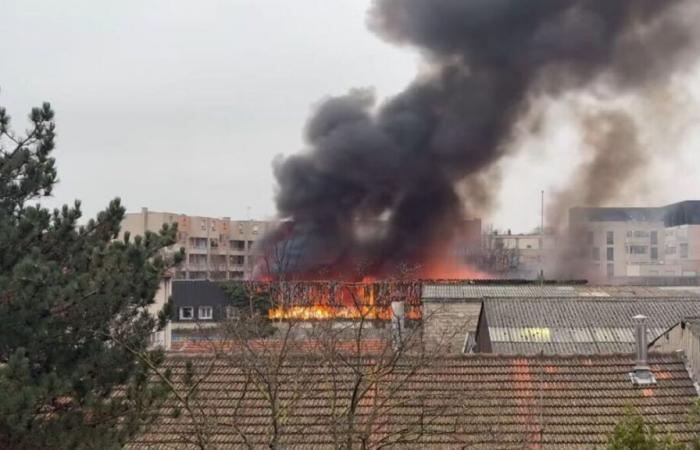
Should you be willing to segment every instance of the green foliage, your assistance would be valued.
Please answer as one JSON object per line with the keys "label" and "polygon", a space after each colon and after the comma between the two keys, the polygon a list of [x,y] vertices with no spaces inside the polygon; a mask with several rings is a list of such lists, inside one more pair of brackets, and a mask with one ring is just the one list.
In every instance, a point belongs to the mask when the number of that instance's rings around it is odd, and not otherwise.
{"label": "green foliage", "polygon": [[[117,448],[146,420],[149,407],[164,393],[161,387],[147,383],[147,368],[135,354],[148,354],[147,341],[157,321],[144,310],[152,302],[164,271],[181,256],[164,258],[162,249],[175,243],[176,228],[172,227],[140,237],[116,240],[125,211],[117,198],[95,217],[80,225],[80,202],[51,211],[35,203],[50,194],[58,178],[52,154],[55,136],[54,113],[47,102],[42,107],[33,109],[30,116],[31,128],[21,137],[12,132],[10,118],[3,107],[0,111],[0,448],[35,449],[54,449]],[[149,357],[158,363],[163,356],[153,352]]]}
{"label": "green foliage", "polygon": [[236,336],[252,338],[269,336],[274,333],[275,329],[268,317],[268,310],[272,307],[271,292],[254,283],[239,281],[227,281],[218,283],[230,300],[230,305],[236,312],[235,324],[229,324],[236,328]]}
{"label": "green foliage", "polygon": [[696,450],[700,449],[700,441],[696,441],[693,445],[689,446],[682,443],[677,442],[671,434],[659,434],[653,426],[646,424],[644,418],[633,410],[629,409],[625,416],[615,427],[608,440],[607,447],[608,450],[684,450],[692,448]]}

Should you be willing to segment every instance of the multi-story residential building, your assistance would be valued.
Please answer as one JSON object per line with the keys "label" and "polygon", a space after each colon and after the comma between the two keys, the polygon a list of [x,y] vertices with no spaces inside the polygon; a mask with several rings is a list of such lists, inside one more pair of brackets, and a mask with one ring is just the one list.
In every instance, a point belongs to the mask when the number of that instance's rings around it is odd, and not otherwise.
{"label": "multi-story residential building", "polygon": [[661,207],[639,208],[574,208],[570,210],[570,227],[574,244],[589,276],[595,279],[609,279],[631,277],[665,277],[669,278],[696,277],[700,276],[700,201],[685,201]]}
{"label": "multi-story residential building", "polygon": [[138,213],[128,213],[122,223],[121,234],[128,232],[132,235],[141,235],[148,231],[157,232],[166,224],[178,223],[178,242],[174,247],[185,249],[185,260],[174,272],[175,279],[211,279],[215,280],[232,279],[246,279],[251,277],[257,254],[257,247],[255,243],[259,240],[274,226],[275,222],[254,220],[232,220],[228,217],[220,218],[203,217],[172,213],[150,211],[145,207]]}

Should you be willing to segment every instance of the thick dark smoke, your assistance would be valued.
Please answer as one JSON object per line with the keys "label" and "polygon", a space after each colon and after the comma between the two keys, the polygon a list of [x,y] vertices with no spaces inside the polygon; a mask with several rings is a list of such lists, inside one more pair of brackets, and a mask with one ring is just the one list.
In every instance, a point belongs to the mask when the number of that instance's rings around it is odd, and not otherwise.
{"label": "thick dark smoke", "polygon": [[[369,28],[391,42],[420,48],[431,70],[377,109],[371,91],[355,90],[345,96],[329,98],[318,107],[306,126],[307,151],[275,162],[275,174],[279,189],[276,200],[280,216],[294,221],[270,236],[268,244],[287,249],[285,271],[308,272],[319,266],[347,267],[350,262],[364,260],[378,273],[387,273],[395,263],[425,260],[436,242],[451,237],[465,213],[464,204],[483,209],[499,188],[498,180],[483,175],[497,170],[496,163],[513,148],[514,127],[536,101],[595,86],[626,93],[638,91],[651,84],[662,82],[684,62],[691,44],[691,29],[681,10],[689,0],[376,0],[369,14]],[[375,234],[358,236],[357,221],[377,224]],[[456,186],[466,187],[466,201],[457,193]]]}
{"label": "thick dark smoke", "polygon": [[644,183],[647,179],[643,175],[651,156],[647,148],[640,143],[636,124],[630,115],[621,110],[607,110],[583,116],[581,121],[584,135],[583,152],[586,159],[579,167],[565,190],[557,193],[548,215],[548,224],[558,230],[565,228],[569,208],[573,205],[608,206],[608,202],[624,199],[625,195],[645,188]]}

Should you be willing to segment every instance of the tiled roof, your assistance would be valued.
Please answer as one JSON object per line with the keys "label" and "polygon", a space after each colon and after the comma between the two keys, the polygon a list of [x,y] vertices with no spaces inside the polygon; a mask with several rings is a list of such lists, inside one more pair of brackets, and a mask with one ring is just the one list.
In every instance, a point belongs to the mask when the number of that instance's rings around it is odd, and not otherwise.
{"label": "tiled roof", "polygon": [[[216,339],[209,340],[205,339],[189,340],[174,341],[170,350],[172,354],[211,355],[216,353],[238,351],[243,350],[243,344],[237,341]],[[296,352],[305,353],[320,352],[323,348],[323,344],[320,340],[306,339],[285,344],[279,339],[260,339],[246,342],[246,347],[256,351],[278,351],[284,344]],[[350,353],[358,351],[362,354],[380,354],[386,351],[391,342],[386,339],[374,338],[364,338],[358,341],[346,340],[334,342],[335,347],[338,351],[342,351]]]}
{"label": "tiled roof", "polygon": [[422,292],[422,299],[477,299],[495,297],[522,297],[526,298],[559,297],[607,298],[612,297],[632,297],[636,298],[645,297],[700,297],[697,287],[676,287],[622,286],[561,285],[557,284],[542,285],[532,284],[480,284],[458,283],[437,283],[433,284],[424,284]]}
{"label": "tiled roof", "polygon": [[[473,355],[459,358],[435,359],[428,365],[411,366],[405,361],[369,389],[363,384],[354,392],[354,372],[347,366],[330,367],[311,359],[287,360],[276,383],[278,444],[279,448],[334,448],[334,438],[344,438],[347,415],[343,414],[355,392],[365,392],[357,398],[356,431],[369,430],[367,448],[377,448],[384,442],[394,448],[528,448],[557,449],[600,448],[627,408],[632,407],[660,432],[672,432],[683,442],[700,433],[700,424],[689,423],[688,410],[697,393],[682,361],[675,355],[650,354],[649,362],[657,380],[657,385],[635,387],[627,375],[635,361],[628,355],[510,357],[490,355]],[[220,449],[242,448],[247,441],[250,448],[267,448],[272,435],[271,404],[259,378],[225,360],[190,359],[199,388],[189,394],[191,415],[171,395],[156,418],[127,448],[132,449],[187,449],[198,435]],[[171,358],[165,363],[182,399],[188,392],[184,380],[188,358]],[[370,374],[371,360],[353,368]]]}
{"label": "tiled roof", "polygon": [[533,354],[542,352],[550,354],[634,352],[633,317],[640,314],[647,316],[648,337],[650,342],[685,317],[700,315],[700,298],[683,299],[673,298],[644,298],[586,299],[570,298],[515,298],[488,299],[484,301],[483,312],[488,328],[492,352],[507,354]]}

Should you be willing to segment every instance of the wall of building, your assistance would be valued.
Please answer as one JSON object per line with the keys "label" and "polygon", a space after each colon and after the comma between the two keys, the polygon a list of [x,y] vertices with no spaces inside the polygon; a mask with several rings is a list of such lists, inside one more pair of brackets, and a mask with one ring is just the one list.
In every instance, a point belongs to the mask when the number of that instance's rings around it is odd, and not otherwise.
{"label": "wall of building", "polygon": [[555,237],[549,234],[542,235],[538,233],[524,234],[513,234],[509,233],[503,234],[489,233],[484,236],[483,251],[488,261],[495,258],[497,263],[495,273],[505,273],[508,277],[521,278],[536,278],[545,267],[547,258],[552,254],[556,246]]}
{"label": "wall of building", "polygon": [[[676,210],[683,204],[696,202],[685,202],[660,208],[573,208],[570,215],[571,242],[582,263],[586,277],[598,282],[613,281],[617,278],[650,277],[694,277],[700,274],[700,225],[693,222],[697,219],[692,214],[678,215]],[[609,236],[613,238],[610,243]]]}
{"label": "wall of building", "polygon": [[449,353],[461,353],[464,347],[467,333],[475,333],[481,308],[481,300],[467,301],[461,299],[456,300],[423,299],[423,331],[426,344],[440,349]]}
{"label": "wall of building", "polygon": [[695,382],[700,381],[700,320],[697,319],[680,323],[655,340],[649,347],[650,351],[661,352],[672,352],[683,351],[687,360],[688,367]]}

